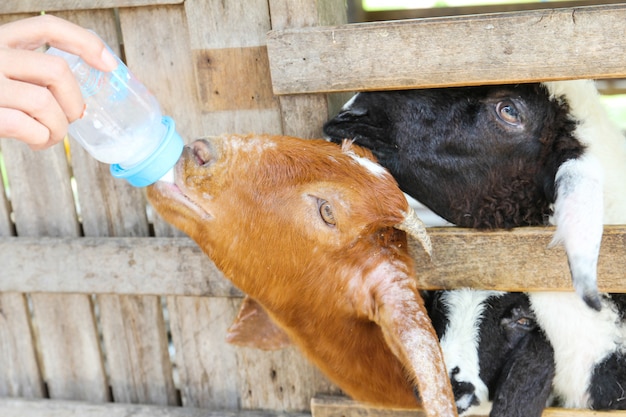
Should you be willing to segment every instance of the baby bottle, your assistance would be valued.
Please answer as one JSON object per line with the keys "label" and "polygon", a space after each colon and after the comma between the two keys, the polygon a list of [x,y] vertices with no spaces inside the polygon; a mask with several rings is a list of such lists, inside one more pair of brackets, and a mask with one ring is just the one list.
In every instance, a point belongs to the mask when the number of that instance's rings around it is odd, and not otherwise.
{"label": "baby bottle", "polygon": [[132,185],[138,187],[146,186],[160,180],[173,182],[173,166],[182,154],[183,140],[176,131],[174,122],[170,117],[162,116],[159,104],[155,98],[142,83],[137,80],[118,57],[118,67],[113,72],[103,72],[91,67],[78,56],[50,47],[46,53],[61,57],[66,61],[79,84],[86,106],[83,116],[69,125],[69,134],[85,148],[95,159],[111,165],[110,170],[113,177],[126,179]]}

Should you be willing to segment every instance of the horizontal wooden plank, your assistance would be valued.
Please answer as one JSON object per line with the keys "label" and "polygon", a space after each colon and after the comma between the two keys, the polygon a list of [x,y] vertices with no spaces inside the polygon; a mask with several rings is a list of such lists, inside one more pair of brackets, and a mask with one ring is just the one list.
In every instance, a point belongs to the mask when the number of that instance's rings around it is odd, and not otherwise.
{"label": "horizontal wooden plank", "polygon": [[[39,238],[8,237],[0,239],[0,292],[57,292],[215,296],[241,296],[240,292],[229,282],[199,248],[189,238]],[[514,291],[529,289],[539,291],[572,290],[571,282],[565,253],[561,247],[548,248],[554,231],[553,227],[520,228],[510,231],[478,231],[453,227],[443,228],[430,228],[429,233],[433,243],[433,257],[429,260],[425,255],[416,260],[417,277],[421,288],[449,288],[468,287]],[[626,269],[626,226],[606,226],[598,266],[599,284],[602,290],[614,292],[626,292],[623,273]]]}
{"label": "horizontal wooden plank", "polygon": [[0,291],[38,292],[94,293],[173,295],[240,296],[239,292],[189,238],[121,238],[111,237],[89,238],[33,238],[9,237],[0,239]]}
{"label": "horizontal wooden plank", "polygon": [[167,407],[113,403],[97,404],[72,401],[42,400],[32,400],[5,398],[0,398],[0,415],[4,417],[126,417],[130,416],[137,417],[310,417],[310,414],[306,413],[271,411],[260,411],[252,410],[230,411],[226,410],[214,411],[205,409],[185,407]]}
{"label": "horizontal wooden plank", "polygon": [[122,7],[132,7],[153,5],[176,4],[181,4],[185,0],[79,0],[3,0],[0,4],[0,14],[32,13],[37,13],[43,11],[50,12],[72,10],[99,9]]}
{"label": "horizontal wooden plank", "polygon": [[622,4],[454,17],[410,20],[282,30],[268,33],[267,43],[273,87],[276,94],[288,94],[391,89],[420,88],[582,78],[613,78],[626,76],[626,32],[622,30],[626,16],[626,5]]}
{"label": "horizontal wooden plank", "polygon": [[[425,256],[417,261],[417,276],[420,288],[452,288],[467,287],[513,291],[555,291],[572,289],[571,278],[564,249],[560,246],[550,247],[554,231],[554,227],[536,228],[519,228],[512,231],[500,230],[481,232],[448,227],[430,229],[429,233],[433,243],[433,254],[431,262]],[[626,292],[624,273],[626,269],[626,226],[605,226],[598,266],[598,280],[601,290],[609,292]]]}
{"label": "horizontal wooden plank", "polygon": [[390,10],[380,10],[364,11],[358,14],[358,19],[353,19],[353,21],[366,22],[394,20],[416,18],[426,18],[478,14],[494,13],[557,8],[579,7],[591,5],[624,3],[624,0],[560,0],[557,2],[552,1],[548,2],[542,1],[483,4],[478,4],[466,6],[448,6]]}
{"label": "horizontal wooden plank", "polygon": [[[311,404],[312,417],[421,417],[425,415],[421,410],[400,410],[377,408],[353,401],[345,397],[333,396],[320,396],[312,399]],[[626,417],[626,411],[602,411],[575,409],[553,408],[547,408],[542,412],[542,417]],[[486,417],[486,414],[472,414],[467,417]]]}
{"label": "horizontal wooden plank", "polygon": [[347,397],[341,396],[320,395],[311,399],[311,407],[312,417],[425,417],[425,413],[420,409],[401,409],[379,408],[362,403],[354,401]]}

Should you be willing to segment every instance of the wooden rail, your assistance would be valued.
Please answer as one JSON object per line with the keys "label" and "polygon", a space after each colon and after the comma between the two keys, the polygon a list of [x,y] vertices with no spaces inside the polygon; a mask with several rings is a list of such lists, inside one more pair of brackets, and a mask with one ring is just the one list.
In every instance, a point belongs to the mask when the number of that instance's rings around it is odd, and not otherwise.
{"label": "wooden rail", "polygon": [[[377,408],[353,401],[345,397],[333,396],[320,396],[312,399],[311,406],[313,417],[423,417],[426,415],[420,410],[405,410]],[[626,417],[626,411],[597,411],[556,408],[547,408],[542,412],[542,417]],[[468,417],[486,417],[486,415],[479,414],[465,416]]]}
{"label": "wooden rail", "polygon": [[[206,296],[217,297],[239,297],[243,294],[233,286],[198,247],[188,238],[86,238],[0,238],[1,292],[19,292],[30,293],[45,292],[101,294]],[[453,227],[429,228],[433,246],[432,260],[425,255],[416,259],[416,272],[420,287],[426,289],[468,287],[512,291],[556,291],[572,289],[565,251],[560,246],[549,247],[555,227],[530,227],[511,230],[478,231]],[[599,285],[603,291],[626,292],[623,282],[626,269],[626,226],[605,226],[598,267]]]}
{"label": "wooden rail", "polygon": [[32,400],[0,398],[0,416],[5,417],[126,417],[130,416],[137,417],[310,417],[311,413],[245,410],[222,410],[218,411],[189,407],[169,407],[134,404],[98,404],[74,401],[46,400]]}
{"label": "wooden rail", "polygon": [[267,43],[274,94],[289,94],[436,87],[462,85],[493,84],[581,78],[613,78],[626,76],[626,37],[621,29],[626,19],[626,4],[594,6],[443,18],[423,19],[282,30],[269,32]]}

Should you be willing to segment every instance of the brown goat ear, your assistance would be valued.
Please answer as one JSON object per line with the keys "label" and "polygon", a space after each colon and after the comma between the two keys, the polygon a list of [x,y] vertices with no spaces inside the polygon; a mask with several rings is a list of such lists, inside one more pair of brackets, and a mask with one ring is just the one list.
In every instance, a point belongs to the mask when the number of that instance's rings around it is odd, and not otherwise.
{"label": "brown goat ear", "polygon": [[227,342],[238,346],[255,348],[265,350],[278,350],[291,345],[291,341],[288,336],[269,316],[263,307],[250,297],[246,296],[243,301],[237,317],[228,330],[226,338]]}
{"label": "brown goat ear", "polygon": [[421,297],[412,283],[414,277],[405,275],[405,279],[401,279],[402,272],[392,278],[394,268],[380,268],[367,278],[375,282],[384,283],[384,291],[378,291],[371,318],[380,327],[387,345],[404,366],[411,381],[417,389],[427,416],[457,416],[455,401],[440,344]]}
{"label": "brown goat ear", "polygon": [[407,233],[407,239],[409,246],[409,252],[415,256],[414,251],[417,251],[417,243],[421,244],[421,248],[428,253],[429,256],[432,256],[432,244],[425,225],[415,212],[411,206],[409,206],[403,221],[394,227]]}

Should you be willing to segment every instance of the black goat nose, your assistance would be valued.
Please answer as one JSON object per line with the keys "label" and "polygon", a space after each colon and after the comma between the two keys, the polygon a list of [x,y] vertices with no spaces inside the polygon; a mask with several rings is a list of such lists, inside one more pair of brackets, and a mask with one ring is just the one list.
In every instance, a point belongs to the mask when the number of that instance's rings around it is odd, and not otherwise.
{"label": "black goat nose", "polygon": [[462,413],[472,405],[478,405],[478,400],[475,394],[475,386],[469,382],[456,380],[460,370],[457,366],[451,370],[450,375],[452,389],[459,413]]}
{"label": "black goat nose", "polygon": [[451,381],[452,386],[455,399],[459,399],[467,395],[474,395],[475,389],[474,384],[464,381],[458,381],[453,377]]}

